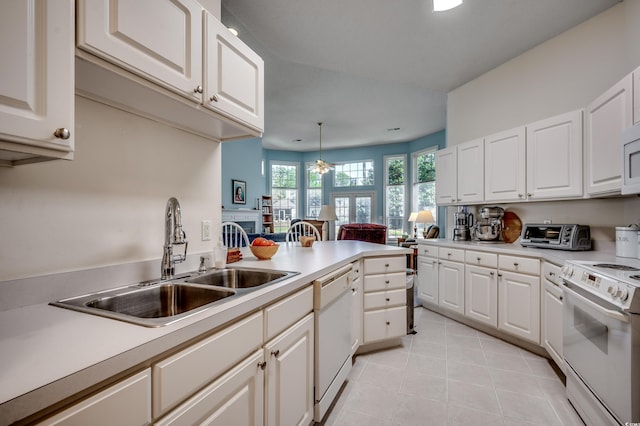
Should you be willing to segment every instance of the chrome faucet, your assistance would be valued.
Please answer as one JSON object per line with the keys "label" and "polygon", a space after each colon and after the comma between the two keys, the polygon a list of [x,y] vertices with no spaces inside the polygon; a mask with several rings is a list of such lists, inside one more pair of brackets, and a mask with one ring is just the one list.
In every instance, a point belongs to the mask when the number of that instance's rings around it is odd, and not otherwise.
{"label": "chrome faucet", "polygon": [[[185,233],[182,228],[182,219],[180,205],[176,197],[172,197],[167,201],[165,213],[165,241],[163,251],[163,256],[161,266],[161,275],[162,279],[172,279],[175,273],[175,263],[179,263],[186,260],[187,248],[188,244]],[[184,253],[179,255],[173,255],[173,245],[184,245]]]}

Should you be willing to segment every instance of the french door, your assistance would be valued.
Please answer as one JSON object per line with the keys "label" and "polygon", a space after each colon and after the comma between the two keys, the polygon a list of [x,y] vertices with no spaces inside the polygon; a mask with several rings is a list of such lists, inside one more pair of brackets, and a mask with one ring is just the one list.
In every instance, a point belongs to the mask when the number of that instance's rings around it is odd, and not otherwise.
{"label": "french door", "polygon": [[375,218],[375,192],[371,191],[367,192],[353,192],[347,193],[331,194],[331,204],[335,207],[337,218],[335,224],[334,235],[338,236],[339,225],[353,223],[373,223],[373,218]]}

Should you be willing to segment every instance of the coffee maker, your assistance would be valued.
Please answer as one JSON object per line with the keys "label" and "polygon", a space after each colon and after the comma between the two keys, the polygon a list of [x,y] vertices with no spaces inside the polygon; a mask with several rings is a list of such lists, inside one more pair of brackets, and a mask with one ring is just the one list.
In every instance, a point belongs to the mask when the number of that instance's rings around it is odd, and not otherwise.
{"label": "coffee maker", "polygon": [[456,213],[454,213],[455,222],[455,226],[453,230],[453,240],[464,241],[471,240],[471,234],[470,229],[473,225],[474,218],[473,214],[468,212],[467,207],[461,206]]}
{"label": "coffee maker", "polygon": [[500,207],[492,206],[481,207],[479,212],[481,218],[476,223],[474,227],[474,235],[477,240],[484,241],[499,241],[501,237],[503,226],[504,209]]}

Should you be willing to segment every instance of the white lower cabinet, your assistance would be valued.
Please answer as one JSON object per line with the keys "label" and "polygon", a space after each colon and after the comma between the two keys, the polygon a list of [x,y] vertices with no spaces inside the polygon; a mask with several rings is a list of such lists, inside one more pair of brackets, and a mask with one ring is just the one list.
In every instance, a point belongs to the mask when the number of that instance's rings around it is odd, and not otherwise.
{"label": "white lower cabinet", "polygon": [[565,365],[563,359],[563,290],[561,287],[560,275],[561,267],[545,262],[543,266],[542,313],[542,317],[541,321],[542,325],[541,335],[542,345],[560,369],[565,372]]}
{"label": "white lower cabinet", "polygon": [[[282,425],[307,425],[312,422],[314,411],[314,314],[310,313],[290,328],[268,343],[264,347],[266,363],[265,425],[277,426]],[[225,424],[252,424],[237,420]]]}
{"label": "white lower cabinet", "polygon": [[351,324],[352,346],[351,354],[354,355],[363,340],[362,333],[363,335],[363,293],[362,264],[361,260],[353,263],[352,276],[352,299]]}
{"label": "white lower cabinet", "polygon": [[431,256],[423,255],[424,249],[421,247],[418,252],[418,267],[417,276],[418,290],[417,295],[420,302],[429,305],[438,305],[438,269],[437,248],[435,251],[435,256]]}
{"label": "white lower cabinet", "polygon": [[533,276],[517,273],[500,271],[498,283],[498,328],[509,333],[537,344],[540,344],[540,276]]}
{"label": "white lower cabinet", "polygon": [[460,314],[464,314],[464,250],[449,248],[439,248],[438,255],[439,260],[438,283],[438,300],[439,306],[453,311]]}
{"label": "white lower cabinet", "polygon": [[264,413],[264,373],[262,368],[264,364],[264,350],[258,350],[216,381],[199,392],[159,421],[154,424],[160,426],[174,426],[207,425],[225,426],[233,424],[252,425],[263,425]]}
{"label": "white lower cabinet", "polygon": [[364,304],[363,327],[363,343],[367,344],[402,336],[406,334],[406,256],[402,256],[365,258],[364,263]]}
{"label": "white lower cabinet", "polygon": [[81,425],[112,426],[110,425],[137,426],[151,424],[151,371],[147,369],[122,381],[47,419],[37,424],[40,425],[62,425],[66,426]]}
{"label": "white lower cabinet", "polygon": [[496,270],[484,267],[473,266],[467,264],[465,268],[465,281],[464,285],[465,291],[465,316],[494,327],[498,326],[498,305],[497,274]]}

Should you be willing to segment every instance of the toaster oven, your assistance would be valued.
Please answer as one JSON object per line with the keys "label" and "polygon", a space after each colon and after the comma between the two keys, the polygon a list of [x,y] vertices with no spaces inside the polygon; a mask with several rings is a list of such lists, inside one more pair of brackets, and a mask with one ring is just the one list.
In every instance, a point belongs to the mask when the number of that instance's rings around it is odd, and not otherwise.
{"label": "toaster oven", "polygon": [[591,249],[590,227],[586,225],[570,224],[525,224],[522,231],[520,244],[523,246],[575,251]]}

